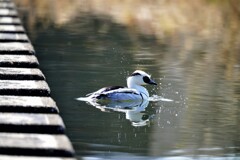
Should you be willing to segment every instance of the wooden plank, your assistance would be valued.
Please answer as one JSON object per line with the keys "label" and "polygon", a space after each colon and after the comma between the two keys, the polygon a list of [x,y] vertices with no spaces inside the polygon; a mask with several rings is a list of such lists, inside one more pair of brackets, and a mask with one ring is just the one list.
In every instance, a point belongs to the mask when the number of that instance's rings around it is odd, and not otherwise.
{"label": "wooden plank", "polygon": [[65,127],[62,120],[58,114],[42,114],[22,113],[1,113],[0,111],[0,132],[5,132],[30,133],[34,133],[53,134],[63,134],[65,129]]}
{"label": "wooden plank", "polygon": [[27,68],[12,68],[0,67],[0,79],[3,80],[45,80],[45,78],[43,74],[39,69]]}
{"label": "wooden plank", "polygon": [[7,24],[16,25],[21,25],[21,22],[19,18],[13,17],[0,17],[0,25],[9,25]]}
{"label": "wooden plank", "polygon": [[41,126],[48,125],[56,126],[54,125],[62,126],[64,129],[64,125],[62,120],[58,114],[44,114],[26,113],[4,113],[0,112],[0,125],[6,124],[7,125],[37,125]]}
{"label": "wooden plank", "polygon": [[71,144],[70,143],[69,139],[64,135],[57,135],[37,134],[33,134],[11,133],[6,133],[2,132],[1,134],[0,132],[0,154],[17,155],[39,156],[50,156],[69,157],[73,157],[74,155],[74,151]]}
{"label": "wooden plank", "polygon": [[[50,96],[50,90],[41,71],[35,68],[15,68],[16,67],[24,67],[23,64],[35,64],[34,67],[38,67],[38,61],[34,55],[35,53],[33,46],[29,42],[29,40],[23,29],[20,21],[17,17],[17,12],[14,8],[14,6],[7,6],[6,3],[11,1],[5,0],[0,0],[0,2],[4,2],[6,4],[0,5],[0,86],[0,159],[37,159],[41,160],[46,159],[59,160],[63,159],[68,160],[74,160],[74,151],[68,138],[64,134],[65,127],[61,118],[58,114],[41,114],[44,113],[58,113],[57,106]],[[1,68],[2,67],[14,67],[12,68]]]}
{"label": "wooden plank", "polygon": [[0,16],[14,17],[17,17],[17,11],[15,10],[4,8],[0,8]]}
{"label": "wooden plank", "polygon": [[45,157],[29,156],[19,156],[15,155],[17,156],[13,155],[0,155],[0,160],[77,160],[74,158],[58,157]]}
{"label": "wooden plank", "polygon": [[18,54],[31,55],[35,54],[35,52],[32,45],[30,44],[32,43],[25,43],[15,42],[12,42],[8,43],[0,43],[0,54]]}
{"label": "wooden plank", "polygon": [[18,25],[0,25],[0,33],[25,33],[25,31],[23,27]]}
{"label": "wooden plank", "polygon": [[[0,33],[0,43],[3,42],[29,42],[29,40],[26,34],[18,33]],[[1,47],[1,43],[0,45]]]}
{"label": "wooden plank", "polygon": [[15,9],[15,7],[14,3],[10,2],[1,2],[0,4],[0,8],[14,9]]}
{"label": "wooden plank", "polygon": [[57,113],[59,112],[55,102],[51,97],[41,97],[23,96],[0,96],[0,112],[6,112],[31,113]]}
{"label": "wooden plank", "polygon": [[7,2],[7,3],[12,1],[10,0],[0,0],[0,2]]}
{"label": "wooden plank", "polygon": [[39,63],[37,59],[34,55],[0,55],[0,67],[19,67],[30,68],[34,68],[39,66]]}
{"label": "wooden plank", "polygon": [[48,84],[44,81],[25,80],[24,81],[18,80],[17,80],[0,80],[0,95],[13,95],[30,96],[50,96],[50,90]]}

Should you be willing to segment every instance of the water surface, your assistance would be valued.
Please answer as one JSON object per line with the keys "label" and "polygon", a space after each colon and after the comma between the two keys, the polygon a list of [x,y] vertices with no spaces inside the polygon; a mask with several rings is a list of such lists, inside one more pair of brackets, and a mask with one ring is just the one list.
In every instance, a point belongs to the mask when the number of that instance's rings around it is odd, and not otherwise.
{"label": "water surface", "polygon": [[[240,67],[240,53],[239,32],[234,27],[225,26],[224,31],[229,31],[221,35],[212,33],[220,33],[222,28],[209,29],[205,32],[212,32],[203,36],[176,29],[173,34],[158,36],[134,29],[118,22],[110,16],[88,12],[84,12],[74,17],[69,21],[60,25],[55,22],[52,17],[43,14],[32,22],[28,14],[29,8],[21,8],[21,17],[37,53],[41,68],[45,75],[50,86],[52,96],[57,103],[67,128],[67,133],[76,151],[77,157],[87,159],[94,157],[105,159],[167,159],[176,156],[180,159],[193,158],[214,158],[239,157],[240,137],[240,120],[239,116],[240,110],[240,83],[239,79]],[[125,110],[114,110],[93,106],[84,102],[76,101],[75,98],[83,96],[104,86],[117,85],[126,86],[126,77],[138,68],[149,73],[159,86],[147,86],[149,92],[153,99],[160,95],[160,101],[151,101],[145,106],[141,108],[136,107],[135,117],[146,115],[149,116],[149,120],[141,125],[134,125]]]}

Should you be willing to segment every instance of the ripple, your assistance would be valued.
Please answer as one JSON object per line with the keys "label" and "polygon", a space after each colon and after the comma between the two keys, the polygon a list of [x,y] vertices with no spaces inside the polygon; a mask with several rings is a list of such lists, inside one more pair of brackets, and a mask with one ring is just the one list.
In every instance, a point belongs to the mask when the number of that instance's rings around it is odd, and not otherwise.
{"label": "ripple", "polygon": [[151,98],[150,96],[148,100],[154,102],[161,101],[168,102],[172,102],[173,100],[172,99],[168,99],[161,96],[156,95],[152,95]]}

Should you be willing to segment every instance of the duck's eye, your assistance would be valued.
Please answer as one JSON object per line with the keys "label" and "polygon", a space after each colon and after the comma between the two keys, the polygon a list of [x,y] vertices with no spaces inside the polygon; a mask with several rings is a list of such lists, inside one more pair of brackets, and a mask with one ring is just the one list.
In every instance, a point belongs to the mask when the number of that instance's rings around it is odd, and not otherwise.
{"label": "duck's eye", "polygon": [[149,115],[146,114],[142,116],[142,120],[146,120],[149,119]]}
{"label": "duck's eye", "polygon": [[149,82],[150,84],[150,80],[151,81],[149,77],[145,76],[144,75],[143,80],[144,82],[148,84]]}

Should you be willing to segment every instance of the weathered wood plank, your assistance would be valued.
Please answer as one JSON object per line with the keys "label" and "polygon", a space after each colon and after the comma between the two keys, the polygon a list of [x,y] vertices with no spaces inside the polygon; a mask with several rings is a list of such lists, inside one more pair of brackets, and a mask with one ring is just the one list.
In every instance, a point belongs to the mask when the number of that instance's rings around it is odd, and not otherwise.
{"label": "weathered wood plank", "polygon": [[7,3],[12,1],[10,0],[0,0],[0,2],[7,2]]}
{"label": "weathered wood plank", "polygon": [[30,96],[50,96],[50,89],[48,85],[45,81],[23,80],[25,81],[17,80],[0,80],[0,95],[13,95]]}
{"label": "weathered wood plank", "polygon": [[[3,42],[29,42],[29,40],[26,34],[18,33],[0,33],[0,43]],[[1,47],[1,43],[0,45]]]}
{"label": "weathered wood plank", "polygon": [[39,156],[47,156],[68,157],[73,157],[74,155],[74,151],[71,144],[70,143],[68,138],[64,135],[58,135],[36,134],[32,134],[12,133],[0,133],[0,154],[18,155]]}
{"label": "weathered wood plank", "polygon": [[21,25],[21,22],[19,18],[13,17],[0,17],[0,25],[9,25],[7,24],[16,25]]}
{"label": "weathered wood plank", "polygon": [[12,68],[0,67],[0,79],[3,80],[45,80],[45,78],[43,74],[39,69],[27,68]]}
{"label": "weathered wood plank", "polygon": [[0,8],[0,16],[14,17],[17,17],[17,11],[15,10],[4,8]]}
{"label": "weathered wood plank", "polygon": [[35,52],[32,45],[30,44],[32,43],[25,43],[15,42],[12,42],[8,43],[0,43],[0,54],[18,54],[31,55],[35,54]]}
{"label": "weathered wood plank", "polygon": [[[48,113],[58,113],[58,109],[55,103],[50,96],[50,90],[41,71],[35,68],[14,68],[17,67],[38,67],[38,61],[34,55],[35,53],[33,46],[30,44],[27,36],[22,26],[16,10],[14,10],[14,5],[7,5],[8,2],[12,4],[10,0],[0,0],[0,81],[0,159],[23,159],[32,160],[30,159],[45,160],[49,159],[56,160],[74,160],[74,151],[68,138],[64,134],[65,127],[61,118],[58,114],[45,114]],[[2,68],[4,67],[14,67],[12,68]]]}
{"label": "weathered wood plank", "polygon": [[1,113],[0,111],[0,132],[8,132],[27,133],[35,133],[54,134],[63,134],[65,129],[65,127],[62,120],[58,114],[45,114],[15,113]]}
{"label": "weathered wood plank", "polygon": [[0,25],[0,33],[25,33],[25,31],[23,27],[18,25]]}
{"label": "weathered wood plank", "polygon": [[10,2],[0,2],[0,8],[14,9],[15,9],[15,7],[14,3]]}
{"label": "weathered wood plank", "polygon": [[39,66],[39,63],[37,59],[34,55],[0,55],[0,67],[19,67],[30,68],[34,68]]}
{"label": "weathered wood plank", "polygon": [[75,158],[57,157],[45,157],[29,156],[23,156],[7,155],[0,155],[0,160],[76,160]]}
{"label": "weathered wood plank", "polygon": [[0,3],[12,3],[12,0],[0,0]]}
{"label": "weathered wood plank", "polygon": [[0,112],[0,125],[6,124],[9,125],[40,125],[38,126],[45,125],[58,125],[64,127],[62,120],[58,114],[44,114],[26,113],[4,113]]}
{"label": "weathered wood plank", "polygon": [[51,97],[41,97],[23,96],[0,96],[0,112],[13,112],[24,113],[22,112],[29,113],[57,113],[59,112],[55,102]]}

